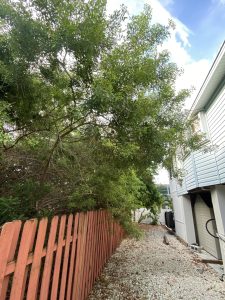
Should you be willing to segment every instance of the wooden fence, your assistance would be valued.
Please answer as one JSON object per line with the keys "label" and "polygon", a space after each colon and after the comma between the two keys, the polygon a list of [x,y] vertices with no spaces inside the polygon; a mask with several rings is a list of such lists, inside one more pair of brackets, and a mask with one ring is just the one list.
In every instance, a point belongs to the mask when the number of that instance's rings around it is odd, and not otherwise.
{"label": "wooden fence", "polygon": [[72,300],[80,300],[87,299],[88,295],[91,290],[95,280],[100,274],[105,263],[119,244],[123,237],[123,231],[119,224],[114,221],[108,212],[104,211],[94,211],[86,213],[78,213],[74,215],[64,215],[60,217],[56,216],[49,222],[48,218],[44,218],[39,221],[36,219],[28,220],[24,224],[20,221],[14,221],[3,225],[0,234],[0,300],[11,299],[9,300],[36,299],[45,300],[49,299]]}

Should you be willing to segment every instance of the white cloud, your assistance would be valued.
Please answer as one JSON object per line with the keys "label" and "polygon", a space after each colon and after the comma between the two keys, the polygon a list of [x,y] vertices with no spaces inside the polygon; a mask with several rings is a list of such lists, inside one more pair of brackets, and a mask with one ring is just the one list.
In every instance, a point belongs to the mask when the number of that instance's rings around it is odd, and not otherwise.
{"label": "white cloud", "polygon": [[225,5],[225,0],[211,0],[212,5],[213,4],[216,4]]}
{"label": "white cloud", "polygon": [[151,6],[153,10],[153,21],[164,25],[168,24],[168,20],[171,20],[175,23],[176,27],[171,33],[170,39],[164,43],[163,48],[168,49],[171,55],[171,60],[175,62],[178,66],[183,69],[183,74],[177,79],[176,86],[177,90],[184,89],[182,88],[194,89],[191,96],[187,100],[185,104],[186,108],[190,108],[201,85],[210,67],[211,63],[209,60],[205,59],[196,60],[189,55],[189,50],[191,46],[189,38],[192,33],[190,29],[184,24],[179,20],[171,15],[169,11],[157,0],[148,0],[148,2]]}
{"label": "white cloud", "polygon": [[144,0],[108,0],[107,3],[107,10],[110,14],[111,13],[116,9],[117,9],[123,4],[127,7],[130,14],[135,14],[139,13],[142,9],[145,2]]}
{"label": "white cloud", "polygon": [[169,20],[173,21],[176,27],[175,31],[171,33],[173,37],[170,37],[176,41],[177,37],[181,40],[183,46],[190,46],[188,39],[191,32],[187,27],[185,24],[184,24],[179,20],[171,15],[167,9],[158,1],[160,0],[148,0],[147,3],[149,3],[152,8],[153,12],[153,22],[162,24],[164,25],[168,25]]}
{"label": "white cloud", "polygon": [[174,4],[174,0],[162,0],[159,2],[163,4],[162,5],[166,7],[169,6],[173,5]]}
{"label": "white cloud", "polygon": [[199,90],[209,70],[211,63],[209,60],[205,59],[201,59],[196,61],[194,60],[184,65],[183,69],[184,69],[182,76],[180,76],[177,80],[176,84],[177,90],[184,89],[182,88],[186,88],[188,89],[193,88],[193,90],[190,97],[186,100],[185,107],[185,108],[190,109],[191,106],[193,102],[196,97]]}

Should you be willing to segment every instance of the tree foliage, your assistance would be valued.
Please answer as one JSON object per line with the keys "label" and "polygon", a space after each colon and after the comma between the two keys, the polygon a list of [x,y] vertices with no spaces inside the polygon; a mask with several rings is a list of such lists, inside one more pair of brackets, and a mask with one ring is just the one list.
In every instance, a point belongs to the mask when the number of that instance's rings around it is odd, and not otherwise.
{"label": "tree foliage", "polygon": [[[16,199],[20,207],[28,207],[25,216],[55,213],[70,210],[86,210],[96,208],[108,208],[126,224],[130,222],[130,211],[144,204],[146,196],[154,203],[152,177],[158,165],[167,161],[178,140],[182,140],[184,125],[181,108],[188,91],[184,90],[176,92],[175,81],[179,71],[175,64],[170,61],[169,53],[165,50],[161,51],[160,46],[169,37],[170,27],[152,23],[151,8],[146,5],[142,13],[130,17],[124,7],[110,15],[106,14],[106,0],[100,0],[67,0],[56,1],[30,0],[25,1],[1,0],[0,7],[0,133],[1,150],[0,194],[5,200],[0,203],[10,203]],[[142,179],[147,168],[149,173],[149,182],[145,183]]]}

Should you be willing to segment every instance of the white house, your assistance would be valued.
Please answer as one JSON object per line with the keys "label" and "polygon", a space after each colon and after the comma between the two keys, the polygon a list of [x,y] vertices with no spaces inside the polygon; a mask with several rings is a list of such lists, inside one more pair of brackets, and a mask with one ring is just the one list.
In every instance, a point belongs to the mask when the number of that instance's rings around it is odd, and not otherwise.
{"label": "white house", "polygon": [[[189,117],[194,119],[194,130],[205,133],[207,141],[207,150],[202,149],[191,153],[181,161],[176,159],[178,166],[182,174],[181,178],[171,179],[170,186],[174,209],[176,230],[177,234],[189,244],[196,243],[201,246],[208,252],[218,259],[222,258],[225,264],[225,239],[225,42],[221,48],[192,106]],[[219,233],[220,239],[216,238]]]}

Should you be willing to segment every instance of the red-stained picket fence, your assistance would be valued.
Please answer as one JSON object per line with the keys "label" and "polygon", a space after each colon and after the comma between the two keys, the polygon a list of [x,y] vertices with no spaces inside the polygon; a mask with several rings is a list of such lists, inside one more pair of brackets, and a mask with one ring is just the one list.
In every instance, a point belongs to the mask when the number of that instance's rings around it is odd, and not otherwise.
{"label": "red-stained picket fence", "polygon": [[79,213],[72,215],[55,216],[50,222],[46,217],[40,220],[34,219],[26,221],[24,224],[20,221],[14,221],[3,225],[0,234],[0,300],[11,299],[9,300],[36,299],[45,300],[49,299],[72,300],[81,300],[86,299],[96,279],[100,274],[105,263],[122,240],[124,233],[121,227],[111,216],[107,211],[93,211],[85,213]]}

